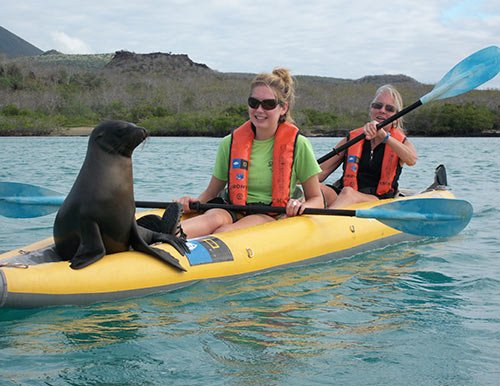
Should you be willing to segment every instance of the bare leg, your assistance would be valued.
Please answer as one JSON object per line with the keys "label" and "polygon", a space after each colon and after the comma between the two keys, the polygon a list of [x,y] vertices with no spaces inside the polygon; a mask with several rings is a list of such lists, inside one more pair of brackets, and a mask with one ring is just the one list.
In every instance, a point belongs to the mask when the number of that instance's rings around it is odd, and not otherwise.
{"label": "bare leg", "polygon": [[254,215],[249,215],[242,218],[234,223],[230,224],[224,225],[216,229],[214,233],[218,233],[228,231],[245,228],[252,226],[270,222],[275,220],[274,218],[265,214],[252,214]]}
{"label": "bare leg", "polygon": [[376,201],[379,199],[376,196],[369,194],[362,193],[355,190],[350,187],[344,187],[333,204],[328,207],[331,209],[340,208],[344,208],[352,204],[363,202]]}
{"label": "bare leg", "polygon": [[188,238],[192,238],[212,234],[217,229],[227,224],[232,224],[232,218],[229,212],[223,209],[211,209],[201,215],[190,218],[181,222],[182,229]]}
{"label": "bare leg", "polygon": [[330,187],[323,184],[320,185],[320,186],[326,205],[326,207],[330,207],[336,200],[338,196],[334,189],[330,188]]}

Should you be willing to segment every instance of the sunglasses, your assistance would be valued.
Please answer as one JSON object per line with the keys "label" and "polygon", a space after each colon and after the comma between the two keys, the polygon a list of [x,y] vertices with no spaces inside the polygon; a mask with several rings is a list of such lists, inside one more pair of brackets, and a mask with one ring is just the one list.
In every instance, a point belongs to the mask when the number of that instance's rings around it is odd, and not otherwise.
{"label": "sunglasses", "polygon": [[371,103],[371,108],[375,109],[380,110],[385,106],[385,110],[392,113],[396,112],[397,110],[395,106],[388,104],[384,104],[380,102],[375,102]]}
{"label": "sunglasses", "polygon": [[248,106],[254,109],[256,109],[261,105],[264,110],[271,110],[275,109],[278,105],[279,103],[277,100],[273,99],[266,99],[261,101],[253,97],[249,97],[248,100]]}

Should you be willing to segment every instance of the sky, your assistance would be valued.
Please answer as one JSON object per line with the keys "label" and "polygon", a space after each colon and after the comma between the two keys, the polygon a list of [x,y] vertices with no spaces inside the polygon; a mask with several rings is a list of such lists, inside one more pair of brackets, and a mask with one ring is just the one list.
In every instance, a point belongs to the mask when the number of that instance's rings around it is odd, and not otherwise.
{"label": "sky", "polygon": [[[424,83],[435,84],[456,64],[464,58],[480,49],[493,45],[500,46],[500,0],[401,0],[388,1],[366,0],[200,0],[144,0],[140,1],[106,0],[2,0],[0,8],[0,25],[44,51],[54,49],[67,54],[113,53],[122,49],[137,53],[162,52],[176,54],[186,54],[195,62],[202,63],[219,72],[243,72],[250,73],[269,72],[276,67],[286,67],[295,75],[310,75],[357,80],[365,75],[404,74]],[[500,88],[500,77],[498,75],[480,88]]]}

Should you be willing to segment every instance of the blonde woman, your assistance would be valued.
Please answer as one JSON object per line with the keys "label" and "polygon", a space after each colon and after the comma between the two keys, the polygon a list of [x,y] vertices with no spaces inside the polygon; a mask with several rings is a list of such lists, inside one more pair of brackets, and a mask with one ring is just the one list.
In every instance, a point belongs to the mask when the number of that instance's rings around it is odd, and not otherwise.
{"label": "blonde woman", "polygon": [[[211,179],[206,189],[197,197],[183,197],[177,200],[185,213],[190,213],[189,202],[197,202],[206,203],[219,197],[227,186],[228,203],[238,205],[262,204],[286,207],[286,216],[294,216],[302,214],[305,208],[323,208],[323,201],[318,175],[322,171],[316,160],[309,140],[300,134],[291,117],[291,110],[295,95],[293,78],[287,69],[277,68],[271,73],[258,74],[252,81],[248,101],[249,120],[223,139],[219,146]],[[218,208],[209,210],[201,215],[186,220],[181,223],[184,234],[190,238],[247,227],[276,220],[278,218],[268,214],[253,214],[245,215]],[[302,185],[304,195],[303,199],[292,199],[292,194],[297,183]],[[166,227],[172,231],[176,228],[171,224]],[[177,216],[167,216],[171,219]]]}
{"label": "blonde woman", "polygon": [[418,157],[414,146],[405,135],[401,118],[382,128],[377,131],[376,125],[400,111],[403,107],[401,95],[392,85],[383,85],[376,91],[375,96],[370,105],[369,115],[371,120],[361,128],[351,131],[348,136],[337,144],[337,148],[353,138],[364,133],[367,137],[344,151],[325,161],[320,165],[322,170],[319,177],[322,182],[343,163],[343,176],[332,185],[322,185],[321,187],[327,208],[341,208],[356,203],[394,197],[398,190],[398,180],[404,164],[412,166],[416,163]]}

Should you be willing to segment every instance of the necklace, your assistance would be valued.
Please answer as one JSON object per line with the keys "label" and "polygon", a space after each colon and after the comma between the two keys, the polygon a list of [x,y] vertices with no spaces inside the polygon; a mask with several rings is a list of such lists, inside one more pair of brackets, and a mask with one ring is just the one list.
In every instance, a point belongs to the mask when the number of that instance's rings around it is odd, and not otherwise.
{"label": "necklace", "polygon": [[374,150],[376,147],[375,141],[373,140],[371,140],[370,143],[370,159],[369,157],[370,162],[373,160]]}

